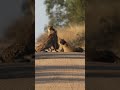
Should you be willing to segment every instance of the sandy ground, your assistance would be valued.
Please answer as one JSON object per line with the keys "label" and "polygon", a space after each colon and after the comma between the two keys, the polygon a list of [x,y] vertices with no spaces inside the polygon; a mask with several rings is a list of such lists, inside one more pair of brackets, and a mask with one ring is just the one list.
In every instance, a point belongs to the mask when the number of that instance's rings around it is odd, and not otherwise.
{"label": "sandy ground", "polygon": [[36,73],[35,76],[36,74],[35,81],[35,90],[85,90],[85,61],[84,59],[39,59],[41,60],[36,60],[35,63],[36,68],[35,73]]}
{"label": "sandy ground", "polygon": [[34,78],[18,78],[16,79],[0,79],[0,90],[34,90],[35,86],[34,88]]}
{"label": "sandy ground", "polygon": [[104,78],[105,77],[101,77],[97,78],[87,78],[87,83],[86,81],[87,86],[86,84],[86,90],[120,90],[120,77],[116,77],[118,78],[114,77]]}
{"label": "sandy ground", "polygon": [[89,70],[88,69],[86,75],[88,75],[86,78],[86,84],[85,82],[86,86],[86,90],[120,90],[120,64],[110,63],[101,63],[99,62],[95,63],[90,63],[86,65],[94,67]]}
{"label": "sandy ground", "polygon": [[32,70],[30,69],[34,67],[32,66],[35,64],[31,63],[28,64],[24,63],[10,63],[12,64],[8,63],[10,64],[1,63],[0,66],[0,90],[34,90],[35,88],[35,82],[34,73],[34,69]]}

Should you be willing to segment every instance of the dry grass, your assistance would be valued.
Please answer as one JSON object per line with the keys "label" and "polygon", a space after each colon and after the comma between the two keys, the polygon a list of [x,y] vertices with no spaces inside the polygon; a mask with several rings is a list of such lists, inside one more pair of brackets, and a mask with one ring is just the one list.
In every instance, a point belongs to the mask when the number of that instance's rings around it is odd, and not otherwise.
{"label": "dry grass", "polygon": [[47,33],[46,32],[42,34],[41,34],[37,40],[36,44],[44,43],[47,39]]}
{"label": "dry grass", "polygon": [[63,38],[64,39],[74,47],[77,46],[84,47],[85,45],[85,25],[84,24],[80,25],[73,24],[75,25],[70,25],[66,27],[62,28],[58,28],[58,34],[59,38]]}
{"label": "dry grass", "polygon": [[62,28],[58,28],[58,36],[61,38],[63,38],[68,41],[71,41],[77,38],[79,34],[81,36],[84,34],[85,30],[85,26],[83,25],[69,25],[69,26]]}

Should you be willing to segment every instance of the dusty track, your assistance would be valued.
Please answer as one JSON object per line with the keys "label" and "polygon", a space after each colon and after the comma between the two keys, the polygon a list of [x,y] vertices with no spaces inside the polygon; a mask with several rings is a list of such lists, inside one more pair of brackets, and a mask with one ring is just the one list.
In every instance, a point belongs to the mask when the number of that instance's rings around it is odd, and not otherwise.
{"label": "dusty track", "polygon": [[87,63],[86,68],[86,74],[85,72],[86,76],[86,87],[87,85],[86,89],[93,90],[120,90],[119,87],[120,89],[120,84],[119,86],[120,80],[120,64],[110,63],[105,63],[95,62],[93,63]]}
{"label": "dusty track", "polygon": [[32,63],[20,63],[6,64],[2,64],[1,62],[0,67],[0,90],[34,90],[34,85],[35,87],[34,82],[35,82],[34,79],[35,81],[34,76],[35,76],[34,73],[35,73],[34,70],[34,64]]}
{"label": "dusty track", "polygon": [[[31,71],[34,71],[34,64],[30,63],[26,63],[4,64],[0,64],[0,85],[2,85],[0,88],[0,90],[8,90],[12,89],[12,88],[16,90],[21,88],[23,90],[33,90],[34,85],[33,84],[32,82],[34,82],[34,73],[35,73],[35,86],[36,90],[85,90],[85,54],[83,53],[36,53],[35,66],[35,72],[33,72]],[[88,70],[86,74],[87,76],[87,81],[91,83],[90,84],[89,90],[99,90],[97,89],[104,90],[108,90],[108,89],[108,86],[105,86],[107,82],[108,83],[113,87],[111,88],[109,88],[109,90],[118,90],[120,81],[120,64],[115,64],[103,63],[93,62],[95,63],[91,63],[87,64],[86,70]],[[24,86],[26,87],[21,87]],[[88,77],[89,75],[89,79]],[[114,83],[114,87],[113,85]]]}
{"label": "dusty track", "polygon": [[35,86],[36,90],[85,90],[85,63],[84,52],[83,54],[81,53],[37,53],[36,55],[35,68],[36,66],[35,74],[36,78],[35,76]]}
{"label": "dusty track", "polygon": [[[37,53],[36,55],[36,59],[35,63],[36,67],[36,71],[35,86],[36,90],[85,90],[85,70],[86,69],[87,72],[86,74],[87,80],[86,78],[86,83],[89,83],[88,89],[91,90],[119,90],[120,76],[120,64],[110,63],[109,63],[91,62],[87,64],[86,68],[85,67],[85,57],[84,53],[46,53]],[[111,88],[110,88],[107,86],[109,85],[113,87]],[[108,85],[106,85],[107,83]]]}

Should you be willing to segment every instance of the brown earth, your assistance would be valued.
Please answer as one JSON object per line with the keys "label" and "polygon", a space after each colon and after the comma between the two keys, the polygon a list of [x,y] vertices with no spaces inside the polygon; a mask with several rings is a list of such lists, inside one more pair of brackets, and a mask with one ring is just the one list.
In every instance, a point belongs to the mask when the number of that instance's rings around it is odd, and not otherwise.
{"label": "brown earth", "polygon": [[36,73],[35,81],[36,79],[35,84],[35,90],[85,90],[85,67],[84,69],[85,64],[85,60],[83,59],[36,59],[35,64],[36,68],[35,75]]}

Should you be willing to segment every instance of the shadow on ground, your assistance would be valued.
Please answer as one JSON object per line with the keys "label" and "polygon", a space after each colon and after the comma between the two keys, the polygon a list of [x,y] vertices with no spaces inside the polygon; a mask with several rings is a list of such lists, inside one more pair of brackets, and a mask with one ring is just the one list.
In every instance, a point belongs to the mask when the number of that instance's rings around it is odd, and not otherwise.
{"label": "shadow on ground", "polygon": [[34,78],[35,76],[34,64],[32,63],[14,63],[12,64],[0,64],[0,79],[9,79],[24,78]]}
{"label": "shadow on ground", "polygon": [[69,83],[67,82],[71,83],[84,81],[85,79],[84,80],[85,73],[81,72],[80,71],[80,70],[84,70],[86,68],[82,65],[80,66],[76,65],[74,66],[36,66],[35,81],[36,84],[40,84],[53,83]]}

